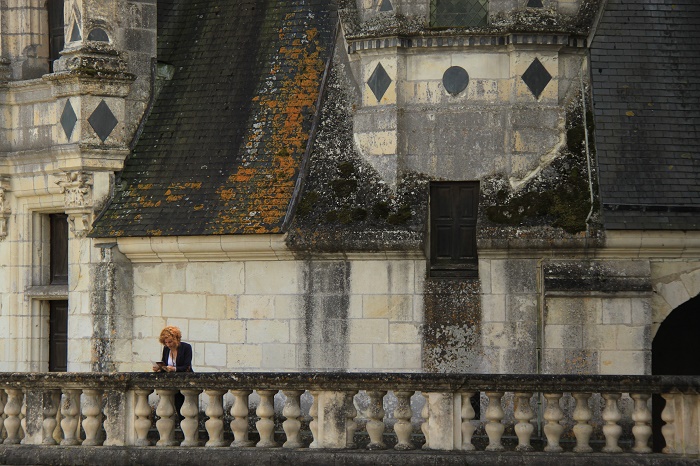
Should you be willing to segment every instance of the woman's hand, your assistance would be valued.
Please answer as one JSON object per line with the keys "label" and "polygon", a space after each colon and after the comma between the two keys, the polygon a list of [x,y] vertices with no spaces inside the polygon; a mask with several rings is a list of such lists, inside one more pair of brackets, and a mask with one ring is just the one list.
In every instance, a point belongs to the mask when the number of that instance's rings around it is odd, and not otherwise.
{"label": "woman's hand", "polygon": [[153,365],[152,368],[153,371],[155,372],[159,372],[161,369],[162,368],[157,365]]}
{"label": "woman's hand", "polygon": [[164,369],[167,372],[174,372],[176,371],[176,367],[174,366],[165,366]]}

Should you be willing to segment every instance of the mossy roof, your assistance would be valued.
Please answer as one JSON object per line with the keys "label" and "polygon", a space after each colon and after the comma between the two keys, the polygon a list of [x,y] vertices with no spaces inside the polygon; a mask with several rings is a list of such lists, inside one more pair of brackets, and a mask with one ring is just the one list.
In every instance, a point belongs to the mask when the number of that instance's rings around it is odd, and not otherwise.
{"label": "mossy roof", "polygon": [[246,234],[282,232],[299,183],[317,115],[324,74],[331,59],[337,18],[332,2],[327,0],[278,1],[274,0],[159,0],[158,5],[158,62],[173,66],[174,75],[164,86],[153,106],[136,145],[117,181],[114,197],[95,223],[90,235],[96,237]]}

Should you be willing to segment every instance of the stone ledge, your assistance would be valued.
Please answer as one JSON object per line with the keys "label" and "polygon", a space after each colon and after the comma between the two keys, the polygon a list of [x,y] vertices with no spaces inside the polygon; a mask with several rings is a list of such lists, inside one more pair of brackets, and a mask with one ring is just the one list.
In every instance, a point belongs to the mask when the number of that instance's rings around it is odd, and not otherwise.
{"label": "stone ledge", "polygon": [[117,466],[138,464],[145,465],[192,466],[205,464],[209,466],[228,465],[280,465],[285,464],[326,466],[331,465],[364,465],[371,466],[383,464],[419,466],[440,464],[446,466],[472,464],[501,466],[506,465],[525,465],[560,466],[564,464],[578,466],[647,465],[651,466],[674,465],[699,465],[700,459],[658,454],[641,455],[635,454],[607,454],[599,453],[583,454],[567,453],[466,452],[423,450],[403,451],[330,450],[300,449],[296,450],[259,448],[235,449],[231,448],[177,447],[109,447],[0,445],[0,464],[9,465],[47,464],[56,465],[83,465],[106,464]]}

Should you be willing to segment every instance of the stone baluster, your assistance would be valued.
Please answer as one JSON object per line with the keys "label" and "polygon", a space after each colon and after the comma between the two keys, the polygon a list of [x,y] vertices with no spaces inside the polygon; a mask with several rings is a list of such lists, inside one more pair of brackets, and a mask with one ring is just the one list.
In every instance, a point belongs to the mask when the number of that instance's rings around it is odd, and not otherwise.
{"label": "stone baluster", "polygon": [[489,439],[489,443],[486,448],[487,451],[503,451],[504,447],[501,443],[501,439],[505,429],[504,425],[501,422],[505,415],[504,411],[501,405],[501,400],[504,394],[503,392],[485,392],[489,402],[485,415],[486,420],[488,421],[485,427],[486,432]]}
{"label": "stone baluster", "polygon": [[534,417],[534,413],[531,406],[530,401],[532,397],[532,393],[526,392],[518,392],[514,394],[515,404],[514,417],[518,422],[514,428],[516,434],[519,442],[515,450],[525,452],[534,450],[531,444],[531,437],[534,430],[534,427],[531,421]]}
{"label": "stone baluster", "polygon": [[312,404],[309,411],[309,415],[311,419],[309,426],[313,439],[308,448],[319,448],[318,435],[318,413],[319,399],[320,391],[315,390],[311,390],[310,393],[313,399]]}
{"label": "stone baluster", "polygon": [[605,401],[605,407],[602,413],[602,417],[605,422],[602,429],[606,440],[606,444],[602,449],[603,452],[610,453],[617,453],[622,451],[618,444],[619,438],[622,432],[622,428],[617,423],[622,418],[617,403],[621,396],[620,394],[604,393],[602,395]]}
{"label": "stone baluster", "polygon": [[395,391],[394,393],[397,399],[397,405],[394,411],[394,416],[397,420],[393,427],[397,437],[397,443],[394,448],[397,450],[412,450],[414,447],[411,441],[412,428],[411,421],[412,412],[410,404],[410,398],[414,392],[406,391]]}
{"label": "stone baluster", "polygon": [[302,390],[286,390],[282,392],[286,397],[282,415],[286,418],[282,425],[286,436],[286,440],[282,447],[286,448],[301,448],[303,445],[300,438],[301,422],[301,413],[300,401],[301,395],[305,392]]}
{"label": "stone baluster", "polygon": [[634,401],[634,407],[632,418],[635,423],[632,428],[632,432],[635,439],[635,444],[632,450],[637,453],[650,453],[651,449],[648,444],[648,440],[652,434],[652,430],[650,424],[652,416],[647,404],[650,394],[631,394],[631,397]]}
{"label": "stone baluster", "polygon": [[6,417],[4,421],[4,425],[7,436],[2,443],[6,444],[17,444],[21,443],[20,430],[21,425],[20,420],[20,416],[24,395],[22,389],[7,389],[7,401],[4,407],[4,413]]}
{"label": "stone baluster", "polygon": [[276,447],[280,446],[274,441],[274,423],[273,419],[274,413],[274,395],[278,392],[274,390],[255,390],[259,396],[261,398],[256,411],[256,415],[260,418],[255,424],[261,440],[256,444],[256,447]]}
{"label": "stone baluster", "polygon": [[547,444],[544,449],[546,452],[560,452],[563,450],[560,444],[560,438],[565,428],[560,423],[564,416],[563,412],[560,406],[561,393],[544,393],[544,397],[546,401],[546,407],[544,413],[544,419],[547,421],[544,427],[545,435],[547,439]]}
{"label": "stone baluster", "polygon": [[43,395],[43,410],[42,433],[42,444],[47,445],[55,445],[58,443],[54,437],[54,432],[58,424],[56,417],[59,409],[61,392],[60,390],[46,390]]}
{"label": "stone baluster", "polygon": [[153,391],[149,389],[136,389],[134,392],[136,399],[134,414],[136,418],[134,421],[134,428],[136,432],[136,437],[135,446],[150,446],[151,442],[147,438],[148,432],[152,424],[151,416],[152,412],[151,408],[148,402],[148,397]]}
{"label": "stone baluster", "polygon": [[346,397],[345,402],[346,424],[346,448],[351,449],[356,448],[354,441],[354,436],[358,426],[355,420],[357,416],[357,411],[354,404],[354,397],[357,393],[357,391],[349,391],[345,393]]}
{"label": "stone baluster", "polygon": [[208,440],[205,445],[207,447],[222,447],[227,445],[223,438],[224,427],[223,414],[224,416],[223,397],[226,392],[225,390],[206,390],[205,393],[208,397],[209,401],[205,413],[208,418],[205,424],[208,436]]}
{"label": "stone baluster", "polygon": [[127,392],[120,390],[107,390],[105,393],[105,399],[103,411],[103,425],[105,433],[105,439],[103,443],[104,446],[124,446],[127,440],[126,429],[127,420],[125,407],[127,396]]}
{"label": "stone baluster", "polygon": [[173,434],[175,423],[173,416],[176,412],[174,405],[174,397],[178,390],[164,389],[159,389],[155,391],[159,397],[159,401],[156,409],[156,413],[159,418],[156,422],[156,427],[159,434],[159,439],[155,445],[161,447],[173,446],[177,446],[178,442],[173,438]]}
{"label": "stone baluster", "polygon": [[80,401],[81,389],[63,389],[63,399],[61,407],[61,414],[63,418],[60,423],[63,433],[63,440],[61,441],[61,445],[68,445],[68,446],[80,444],[80,440],[77,436],[77,432],[80,412]]}
{"label": "stone baluster", "polygon": [[230,391],[234,398],[234,403],[231,409],[231,414],[234,418],[230,424],[235,440],[231,443],[231,447],[250,447],[254,445],[253,441],[249,440],[248,433],[249,395],[253,392],[250,390],[232,390]]}
{"label": "stone baluster", "polygon": [[102,445],[104,439],[101,439],[102,415],[102,391],[94,389],[85,389],[83,392],[84,396],[83,405],[83,412],[85,418],[82,424],[85,432],[85,439],[82,444],[85,446],[93,446]]}
{"label": "stone baluster", "polygon": [[429,398],[429,394],[424,392],[423,391],[422,395],[424,399],[425,403],[421,411],[421,416],[423,419],[421,426],[421,430],[425,438],[425,442],[422,448],[425,449],[430,449],[430,438],[429,434],[430,428],[430,419]]}
{"label": "stone baluster", "polygon": [[0,387],[0,442],[4,437],[5,428],[4,425],[4,421],[6,417],[4,410],[5,405],[7,401],[7,395],[4,389]]}
{"label": "stone baluster", "polygon": [[576,405],[573,414],[573,418],[576,422],[573,429],[576,440],[576,445],[573,449],[574,452],[583,453],[587,453],[592,451],[589,441],[593,431],[593,427],[588,423],[592,418],[592,412],[588,404],[591,393],[579,393],[572,394],[576,402]]}
{"label": "stone baluster", "polygon": [[385,429],[384,418],[385,412],[383,408],[383,399],[387,392],[373,390],[367,392],[369,399],[368,413],[369,419],[366,425],[366,429],[370,438],[370,442],[367,446],[367,449],[372,450],[385,449],[386,445],[383,441],[383,434]]}
{"label": "stone baluster", "polygon": [[25,443],[27,430],[27,396],[25,395],[23,399],[20,411],[20,424],[21,428],[20,433],[21,439],[22,439],[20,443],[23,444]]}
{"label": "stone baluster", "polygon": [[471,399],[475,394],[477,392],[466,392],[461,394],[461,429],[462,439],[461,450],[466,451],[471,451],[475,450],[475,446],[472,443],[472,437],[476,427],[472,422],[475,416],[475,412],[471,403]]}
{"label": "stone baluster", "polygon": [[674,403],[675,395],[670,393],[665,393],[661,395],[665,402],[664,410],[662,410],[661,417],[665,424],[660,428],[665,441],[666,445],[662,450],[663,453],[668,454],[675,454],[676,450],[675,445],[676,441],[675,410]]}
{"label": "stone baluster", "polygon": [[184,435],[184,439],[180,446],[190,447],[199,446],[198,432],[199,420],[199,396],[203,390],[191,389],[184,389],[180,391],[185,397],[183,405],[181,409],[181,414],[184,418],[180,423],[181,428]]}

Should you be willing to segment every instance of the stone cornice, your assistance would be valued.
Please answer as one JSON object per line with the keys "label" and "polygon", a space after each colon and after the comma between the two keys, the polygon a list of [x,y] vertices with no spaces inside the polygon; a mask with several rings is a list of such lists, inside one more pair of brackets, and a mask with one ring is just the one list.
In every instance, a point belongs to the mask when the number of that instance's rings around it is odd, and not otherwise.
{"label": "stone cornice", "polygon": [[160,237],[104,238],[95,240],[96,247],[112,247],[116,244],[120,252],[135,263],[185,262],[207,261],[289,260],[313,258],[323,260],[425,260],[423,251],[393,251],[345,253],[301,253],[290,250],[286,244],[286,235],[223,235],[221,236],[184,236]]}
{"label": "stone cornice", "polygon": [[587,41],[585,37],[577,35],[558,33],[507,33],[503,34],[474,34],[410,36],[396,35],[392,36],[351,38],[347,39],[349,53],[390,48],[429,48],[462,47],[507,46],[525,45],[585,48]]}
{"label": "stone cornice", "polygon": [[700,231],[675,231],[607,230],[603,239],[595,239],[582,237],[575,240],[555,242],[544,240],[519,239],[499,240],[479,240],[478,257],[492,259],[520,257],[536,259],[556,257],[561,258],[614,259],[648,259],[652,258],[671,259],[700,258]]}

